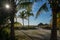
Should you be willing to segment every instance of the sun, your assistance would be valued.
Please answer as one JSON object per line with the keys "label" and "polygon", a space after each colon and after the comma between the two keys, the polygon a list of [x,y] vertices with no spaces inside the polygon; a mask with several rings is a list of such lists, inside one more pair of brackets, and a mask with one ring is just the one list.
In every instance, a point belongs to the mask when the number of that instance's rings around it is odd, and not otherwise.
{"label": "sun", "polygon": [[7,4],[4,6],[8,9],[11,7],[9,6],[11,5]]}

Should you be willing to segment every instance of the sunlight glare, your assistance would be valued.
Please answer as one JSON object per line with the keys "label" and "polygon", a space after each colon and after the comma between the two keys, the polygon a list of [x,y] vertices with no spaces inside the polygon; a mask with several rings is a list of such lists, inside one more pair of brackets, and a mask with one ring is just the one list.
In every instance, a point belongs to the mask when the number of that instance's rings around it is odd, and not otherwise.
{"label": "sunlight glare", "polygon": [[9,6],[11,5],[7,4],[4,6],[8,9],[11,7]]}

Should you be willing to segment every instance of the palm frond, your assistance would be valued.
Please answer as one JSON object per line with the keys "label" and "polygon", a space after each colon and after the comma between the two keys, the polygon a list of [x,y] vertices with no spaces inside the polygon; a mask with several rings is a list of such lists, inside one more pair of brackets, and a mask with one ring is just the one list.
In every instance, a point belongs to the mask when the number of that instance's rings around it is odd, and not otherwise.
{"label": "palm frond", "polygon": [[30,8],[32,6],[33,2],[29,2],[25,1],[27,2],[22,2],[17,5],[17,10],[20,10],[22,8],[23,9],[24,8],[28,8],[29,7]]}
{"label": "palm frond", "polygon": [[46,3],[44,3],[38,10],[36,14],[36,18],[39,16],[41,11],[43,10],[48,11],[48,9],[46,5]]}
{"label": "palm frond", "polygon": [[27,10],[25,13],[27,17],[34,16],[34,14]]}
{"label": "palm frond", "polygon": [[19,5],[28,5],[33,3],[31,2],[24,2]]}
{"label": "palm frond", "polygon": [[32,16],[34,16],[34,14],[32,13],[29,14]]}
{"label": "palm frond", "polygon": [[43,0],[34,0],[31,2],[38,2]]}
{"label": "palm frond", "polygon": [[25,12],[25,10],[21,12],[20,13],[19,17],[23,19],[27,19],[27,17],[24,12]]}

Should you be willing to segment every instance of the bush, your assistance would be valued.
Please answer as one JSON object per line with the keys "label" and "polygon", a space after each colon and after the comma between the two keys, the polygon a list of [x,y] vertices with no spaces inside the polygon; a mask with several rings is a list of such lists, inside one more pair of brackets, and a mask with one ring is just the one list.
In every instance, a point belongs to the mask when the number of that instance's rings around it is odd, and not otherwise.
{"label": "bush", "polygon": [[[11,40],[10,37],[10,28],[9,27],[5,27],[5,28],[0,29],[0,40]],[[17,40],[17,38],[14,39]]]}
{"label": "bush", "polygon": [[46,26],[48,27],[41,27],[41,28],[50,30],[52,28],[50,27]]}
{"label": "bush", "polygon": [[9,35],[10,32],[8,28],[4,28],[0,29],[0,40],[10,40],[10,33]]}

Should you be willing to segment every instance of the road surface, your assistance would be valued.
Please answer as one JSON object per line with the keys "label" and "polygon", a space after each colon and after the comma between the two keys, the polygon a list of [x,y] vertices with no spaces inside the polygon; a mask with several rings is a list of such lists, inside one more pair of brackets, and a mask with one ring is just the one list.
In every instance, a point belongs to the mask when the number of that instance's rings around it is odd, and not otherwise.
{"label": "road surface", "polygon": [[[43,28],[39,28],[35,30],[17,30],[15,31],[16,35],[17,36],[19,40],[49,40],[50,39],[51,31],[52,30],[41,29]],[[60,38],[59,31],[57,32],[58,36],[58,40],[60,40]]]}

